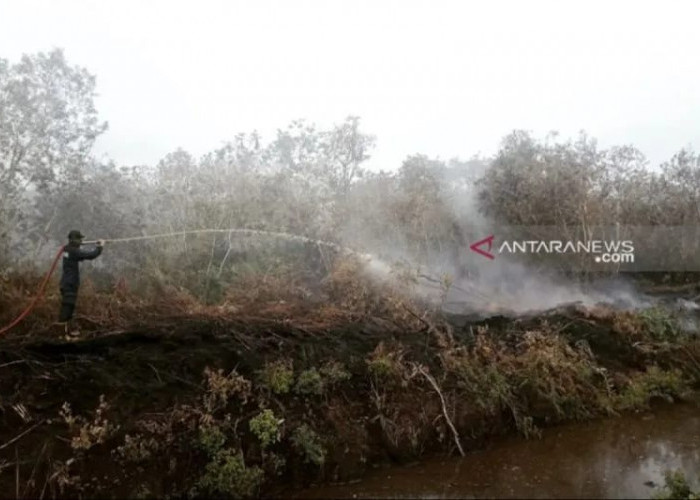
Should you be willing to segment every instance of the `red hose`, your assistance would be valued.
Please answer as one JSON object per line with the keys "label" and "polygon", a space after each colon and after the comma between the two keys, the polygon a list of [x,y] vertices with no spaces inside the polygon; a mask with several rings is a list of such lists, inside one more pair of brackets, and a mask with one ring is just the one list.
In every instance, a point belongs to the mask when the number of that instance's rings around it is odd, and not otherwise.
{"label": "red hose", "polygon": [[55,270],[59,260],[60,259],[65,247],[61,246],[54,259],[52,266],[44,278],[34,299],[24,311],[11,323],[0,330],[0,335],[4,334],[18,324],[30,313],[44,293],[47,284],[51,276]]}

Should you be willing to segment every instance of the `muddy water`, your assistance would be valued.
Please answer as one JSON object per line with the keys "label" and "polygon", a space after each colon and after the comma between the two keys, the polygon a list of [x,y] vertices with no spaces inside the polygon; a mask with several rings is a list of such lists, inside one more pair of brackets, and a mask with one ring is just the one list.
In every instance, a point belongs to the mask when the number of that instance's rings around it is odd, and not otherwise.
{"label": "muddy water", "polygon": [[622,417],[549,429],[543,433],[542,439],[528,441],[512,438],[495,442],[487,449],[471,452],[466,457],[432,461],[409,467],[391,467],[374,471],[357,484],[313,488],[302,492],[297,496],[307,498],[516,498],[650,498],[663,483],[663,471],[668,468],[684,470],[691,480],[700,477],[700,405],[684,405],[660,409],[648,414]]}

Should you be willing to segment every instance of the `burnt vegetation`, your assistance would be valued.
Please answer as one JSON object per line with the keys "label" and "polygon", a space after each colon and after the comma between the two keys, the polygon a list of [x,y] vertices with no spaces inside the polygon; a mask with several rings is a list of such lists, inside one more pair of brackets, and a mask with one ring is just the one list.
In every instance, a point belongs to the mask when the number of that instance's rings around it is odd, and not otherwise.
{"label": "burnt vegetation", "polygon": [[[430,453],[460,453],[480,447],[487,438],[512,431],[533,438],[547,425],[646,408],[656,400],[684,400],[700,383],[700,342],[667,307],[624,312],[608,306],[568,305],[517,317],[492,316],[455,324],[441,312],[444,291],[478,277],[483,260],[465,258],[470,243],[484,237],[484,222],[515,226],[556,226],[573,240],[602,225],[680,226],[700,223],[700,156],[685,149],[655,170],[632,145],[601,150],[584,132],[575,141],[540,140],[521,130],[508,134],[494,158],[442,161],[418,155],[407,158],[397,171],[376,173],[364,168],[375,142],[354,116],[324,131],[299,120],[266,141],[255,133],[243,134],[199,159],[179,149],[152,166],[121,166],[91,156],[92,143],[107,129],[94,108],[95,78],[56,52],[26,56],[16,64],[0,59],[0,325],[6,325],[25,308],[57,247],[71,228],[104,238],[189,230],[247,228],[301,235],[382,256],[392,265],[380,272],[359,258],[322,244],[221,232],[108,245],[102,258],[87,267],[78,305],[82,337],[69,343],[53,327],[59,299],[54,286],[24,322],[0,339],[0,490],[24,498],[112,497],[229,498],[270,494],[311,482],[352,480],[377,463],[412,460]],[[698,293],[694,273],[639,276],[692,297]],[[440,270],[429,278],[438,290],[436,301],[424,295],[416,268]],[[589,263],[582,261],[569,281],[589,278]],[[688,244],[683,251],[691,255],[699,249]]]}

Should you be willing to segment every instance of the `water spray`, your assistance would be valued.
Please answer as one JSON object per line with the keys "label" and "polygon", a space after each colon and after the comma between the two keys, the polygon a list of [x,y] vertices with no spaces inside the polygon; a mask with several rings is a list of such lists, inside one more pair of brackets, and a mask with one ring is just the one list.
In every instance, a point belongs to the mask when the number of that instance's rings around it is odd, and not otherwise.
{"label": "water spray", "polygon": [[128,242],[148,240],[170,237],[183,236],[195,234],[244,234],[275,237],[295,241],[300,241],[306,243],[313,243],[322,246],[330,247],[339,251],[365,257],[371,257],[370,255],[345,247],[333,242],[282,232],[241,228],[235,228],[231,229],[202,229],[179,231],[130,237],[83,241],[83,244],[93,244],[102,241],[111,243],[122,242]]}
{"label": "water spray", "polygon": [[[233,228],[229,229],[202,229],[178,231],[148,235],[120,238],[84,241],[83,244],[93,244],[99,241],[114,243],[115,242],[130,242],[189,235],[196,234],[242,234],[272,237],[324,246],[345,254],[359,257],[367,261],[382,262],[388,267],[390,266],[371,254],[357,250],[328,241],[284,232],[243,228]],[[485,293],[475,289],[468,290],[453,284],[450,288],[469,294],[477,296],[483,300],[491,300],[492,297]],[[440,283],[441,281],[428,275],[422,273],[417,276],[431,282],[436,283]]]}

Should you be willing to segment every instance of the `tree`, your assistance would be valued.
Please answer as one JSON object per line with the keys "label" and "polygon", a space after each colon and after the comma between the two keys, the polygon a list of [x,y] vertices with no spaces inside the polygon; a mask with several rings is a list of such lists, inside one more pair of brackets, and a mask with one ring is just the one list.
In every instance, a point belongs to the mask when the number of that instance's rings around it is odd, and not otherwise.
{"label": "tree", "polygon": [[661,165],[662,173],[662,182],[668,197],[664,209],[675,223],[692,225],[697,224],[700,219],[700,156],[690,149],[682,149],[667,162]]}
{"label": "tree", "polygon": [[[35,207],[37,199],[59,188],[66,189],[82,179],[90,151],[97,137],[107,129],[107,123],[99,121],[94,104],[95,90],[95,78],[84,69],[67,63],[62,50],[58,49],[51,52],[23,56],[18,64],[11,64],[5,60],[0,60],[0,220],[11,238],[13,229],[21,229],[24,235],[38,228],[31,225],[39,222],[45,228],[45,215],[30,211],[27,207]],[[33,221],[28,217],[21,217],[29,214],[37,216]]]}
{"label": "tree", "polygon": [[352,183],[357,179],[363,176],[364,171],[360,165],[371,157],[369,153],[375,145],[375,138],[370,135],[364,134],[359,131],[359,117],[349,116],[342,125],[335,126],[333,130],[328,133],[325,148],[327,159],[327,173],[331,186],[337,195],[345,197]]}
{"label": "tree", "polygon": [[423,154],[407,157],[398,173],[397,178],[398,193],[394,208],[395,220],[404,231],[406,240],[420,259],[425,260],[437,253],[441,254],[457,241],[457,220],[453,211],[447,202],[447,191],[444,179],[446,166],[442,161],[430,159]]}
{"label": "tree", "polygon": [[479,195],[480,209],[500,223],[523,226],[558,226],[564,228],[571,226],[587,227],[596,222],[596,218],[605,212],[593,201],[600,201],[601,185],[606,167],[604,161],[605,153],[598,150],[595,140],[582,133],[575,142],[549,143],[550,136],[544,143],[537,141],[525,132],[516,131],[504,139],[501,149],[481,182],[482,189]]}

